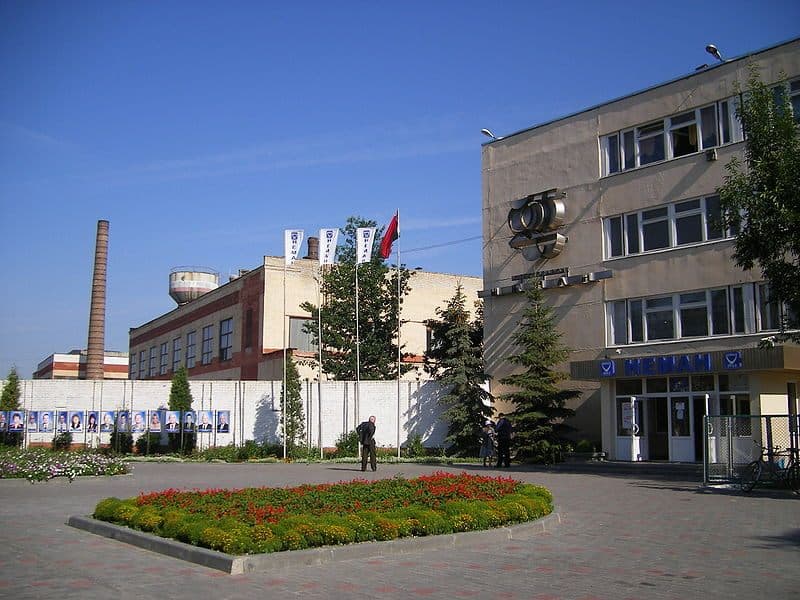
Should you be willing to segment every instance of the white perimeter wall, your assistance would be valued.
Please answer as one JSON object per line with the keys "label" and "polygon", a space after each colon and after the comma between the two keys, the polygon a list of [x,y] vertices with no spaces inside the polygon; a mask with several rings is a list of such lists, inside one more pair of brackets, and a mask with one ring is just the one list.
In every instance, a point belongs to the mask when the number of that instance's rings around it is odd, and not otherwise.
{"label": "white perimeter wall", "polygon": [[[360,401],[356,400],[356,382],[323,382],[321,388],[314,382],[303,382],[301,390],[306,420],[306,433],[312,446],[333,447],[341,434],[352,430],[371,415],[376,415],[376,441],[379,446],[396,447],[398,442],[405,444],[409,436],[420,434],[426,447],[441,447],[448,427],[440,418],[442,411],[437,400],[442,388],[436,381],[400,382],[398,404],[398,385],[396,381],[361,381],[359,388]],[[198,434],[198,447],[223,446],[232,443],[240,444],[245,440],[280,442],[281,381],[207,381],[189,380],[195,410],[229,410],[231,415],[231,433]],[[98,381],[76,380],[20,380],[20,407],[25,410],[77,410],[84,411],[123,410],[155,410],[168,408],[171,381],[107,380]],[[110,434],[77,434],[72,438],[75,443],[108,443]],[[32,433],[28,435],[28,442],[47,441],[54,434]],[[100,439],[80,439],[81,435],[92,437]]]}

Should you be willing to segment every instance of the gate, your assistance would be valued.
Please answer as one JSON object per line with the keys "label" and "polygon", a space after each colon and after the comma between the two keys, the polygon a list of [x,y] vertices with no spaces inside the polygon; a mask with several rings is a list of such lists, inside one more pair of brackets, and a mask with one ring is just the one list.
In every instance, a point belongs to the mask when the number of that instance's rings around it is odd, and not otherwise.
{"label": "gate", "polygon": [[705,484],[715,484],[732,483],[738,481],[740,469],[761,456],[762,447],[770,449],[777,447],[781,450],[791,449],[796,452],[799,446],[800,415],[774,415],[762,416],[740,415],[709,415],[704,417],[703,437],[704,441],[703,466]]}

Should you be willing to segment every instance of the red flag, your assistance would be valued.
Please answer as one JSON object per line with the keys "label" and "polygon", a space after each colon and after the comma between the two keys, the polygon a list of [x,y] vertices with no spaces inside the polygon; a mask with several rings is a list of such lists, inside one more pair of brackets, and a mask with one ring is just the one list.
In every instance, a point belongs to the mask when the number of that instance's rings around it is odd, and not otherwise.
{"label": "red flag", "polygon": [[381,255],[383,259],[387,259],[391,255],[393,242],[399,238],[399,213],[396,213],[391,220],[383,237],[381,242],[380,249]]}

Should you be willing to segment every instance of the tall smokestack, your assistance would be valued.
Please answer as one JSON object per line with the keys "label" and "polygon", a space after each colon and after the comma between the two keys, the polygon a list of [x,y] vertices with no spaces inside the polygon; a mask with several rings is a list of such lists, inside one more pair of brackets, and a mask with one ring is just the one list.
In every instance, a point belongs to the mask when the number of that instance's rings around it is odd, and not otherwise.
{"label": "tall smokestack", "polygon": [[106,288],[109,229],[109,221],[100,219],[97,224],[96,244],[89,321],[86,372],[86,379],[103,379]]}

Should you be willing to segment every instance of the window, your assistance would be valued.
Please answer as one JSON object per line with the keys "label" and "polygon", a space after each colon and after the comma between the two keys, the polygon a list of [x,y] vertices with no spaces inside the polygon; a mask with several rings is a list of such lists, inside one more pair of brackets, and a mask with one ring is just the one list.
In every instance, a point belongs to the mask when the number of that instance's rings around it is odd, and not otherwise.
{"label": "window", "polygon": [[670,127],[670,137],[672,156],[677,157],[693,153],[698,151],[698,144],[697,125],[695,119],[695,112],[692,111],[675,116],[669,119]]}
{"label": "window", "polygon": [[800,124],[800,79],[798,79],[789,83],[789,99],[795,122]]}
{"label": "window", "polygon": [[644,165],[659,161],[664,160],[665,156],[664,139],[664,122],[660,121],[640,127],[636,129],[637,139],[637,145],[639,164]]}
{"label": "window", "polygon": [[139,356],[139,379],[143,379],[147,377],[147,367],[146,354],[145,350],[141,350]]}
{"label": "window", "polygon": [[[683,112],[658,121],[601,137],[600,142],[602,161],[601,167],[603,176],[661,161],[688,155],[723,144],[741,141],[743,137],[740,123],[736,117],[736,98],[729,98],[707,106]],[[800,81],[790,83],[790,96],[795,115],[800,115]]]}
{"label": "window", "polygon": [[202,334],[201,364],[205,365],[212,363],[213,351],[213,327],[210,325],[203,327]]}
{"label": "window", "polygon": [[723,228],[719,196],[713,195],[702,198],[681,201],[676,203],[628,214],[608,217],[604,219],[604,225],[606,240],[606,257],[611,258],[676,247],[688,244],[701,243],[732,237],[735,232]]}
{"label": "window", "polygon": [[233,336],[233,320],[231,317],[220,322],[220,331],[219,360],[232,360]]}
{"label": "window", "polygon": [[246,313],[245,326],[245,348],[251,348],[253,344],[253,313],[252,309],[247,309]]}
{"label": "window", "polygon": [[129,379],[136,379],[137,373],[136,352],[131,352],[129,358]]}
{"label": "window", "polygon": [[195,366],[196,358],[196,331],[192,331],[187,334],[186,353],[186,365],[187,369],[191,369]]}
{"label": "window", "polygon": [[159,374],[163,375],[168,372],[169,346],[168,342],[161,343],[160,352],[160,365]]}
{"label": "window", "polygon": [[[727,335],[739,333],[753,333],[759,330],[776,329],[780,318],[785,314],[784,307],[770,301],[768,287],[762,283],[726,287],[686,292],[663,296],[609,301],[606,307],[608,344],[613,346],[651,341]],[[758,327],[756,322],[758,312]]]}
{"label": "window", "polygon": [[157,350],[158,350],[156,346],[151,346],[149,353],[149,376],[152,377],[156,376],[157,372]]}
{"label": "window", "polygon": [[670,247],[670,242],[668,212],[668,207],[647,210],[642,212],[642,224],[643,250],[646,251]]}
{"label": "window", "polygon": [[181,363],[182,337],[177,337],[173,339],[173,343],[172,347],[173,355],[172,359],[173,365],[172,369],[174,373],[176,371],[180,368]]}
{"label": "window", "polygon": [[308,329],[316,326],[316,321],[307,318],[289,317],[289,347],[305,352],[317,352],[317,346],[314,342],[313,334]]}

